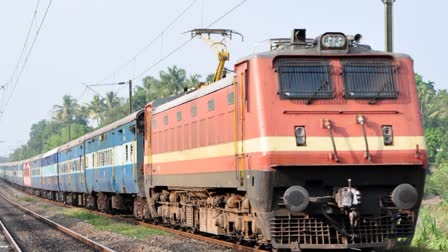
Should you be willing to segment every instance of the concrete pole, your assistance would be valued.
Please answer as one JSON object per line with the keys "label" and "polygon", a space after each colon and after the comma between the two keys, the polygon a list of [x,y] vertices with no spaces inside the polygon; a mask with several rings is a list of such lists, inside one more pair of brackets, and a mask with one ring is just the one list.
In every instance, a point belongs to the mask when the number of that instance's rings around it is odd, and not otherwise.
{"label": "concrete pole", "polygon": [[129,80],[129,114],[132,114],[132,80]]}
{"label": "concrete pole", "polygon": [[389,52],[393,52],[393,4],[396,0],[381,0],[384,4],[385,8],[385,43],[386,51]]}

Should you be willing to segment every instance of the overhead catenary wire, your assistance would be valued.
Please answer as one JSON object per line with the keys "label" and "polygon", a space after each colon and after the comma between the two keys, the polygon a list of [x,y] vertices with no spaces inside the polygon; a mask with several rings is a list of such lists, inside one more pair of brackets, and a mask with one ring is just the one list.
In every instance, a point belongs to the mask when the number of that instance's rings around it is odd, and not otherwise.
{"label": "overhead catenary wire", "polygon": [[[8,98],[7,98],[6,102],[3,107],[2,110],[3,113],[0,115],[4,115],[4,113],[10,101],[19,82],[21,76],[25,68],[37,40],[39,34],[42,28],[45,21],[50,8],[52,4],[53,0],[50,0],[48,4],[43,17],[40,23],[33,40],[29,50],[28,51],[25,58],[20,71],[19,70],[18,75],[15,81],[12,85],[12,88]],[[2,117],[0,117],[1,121]]]}
{"label": "overhead catenary wire", "polygon": [[27,45],[28,45],[29,38],[32,30],[33,25],[35,22],[37,14],[38,9],[40,4],[40,0],[38,0],[36,5],[34,9],[33,15],[30,22],[25,40],[15,67],[10,77],[8,82],[2,86],[1,85],[2,92],[3,90],[2,97],[2,102],[0,105],[0,111],[4,112],[3,111],[4,107],[4,104],[6,104],[5,98],[7,90],[6,89],[9,83],[12,83],[15,75],[18,69],[23,56]]}
{"label": "overhead catenary wire", "polygon": [[136,58],[143,53],[151,46],[160,38],[164,39],[163,38],[164,34],[176,23],[180,20],[189,9],[191,9],[198,0],[194,0],[176,16],[157,36],[152,39],[141,49],[132,57],[127,61],[123,64],[121,65],[112,72],[99,81],[97,82],[102,82],[110,78],[116,74],[118,72],[129,65],[130,64],[135,61]]}
{"label": "overhead catenary wire", "polygon": [[[175,48],[166,55],[160,58],[157,61],[141,72],[133,77],[132,78],[133,81],[137,79],[149,71],[169,57],[181,49],[185,46],[191,41],[194,39],[190,38]],[[217,23],[225,17],[234,11],[243,4],[249,0],[243,0],[223,14],[223,15],[216,19],[205,28],[209,28]]]}
{"label": "overhead catenary wire", "polygon": [[32,28],[37,16],[37,12],[40,4],[40,0],[38,0],[34,11],[33,16],[31,20],[24,43],[24,44],[21,51],[19,55],[19,58],[16,65],[14,70],[9,80],[9,82],[12,82],[15,74],[16,73],[18,69],[23,56],[32,30]]}
{"label": "overhead catenary wire", "polygon": [[[164,56],[162,55],[158,60],[138,74],[133,76],[130,80],[134,81],[155,67],[169,57],[174,54],[188,44],[194,38],[190,38],[185,41],[174,49]],[[209,24],[206,28],[209,28],[214,25],[220,21],[225,17],[234,11],[248,0],[243,0],[219,17]],[[97,95],[104,98],[101,94],[92,88],[92,86],[99,86],[116,85],[116,83],[108,83],[102,84],[100,80],[98,84],[92,84],[88,85],[83,83],[82,84]],[[139,51],[139,53],[133,57],[127,63],[126,61],[126,66],[132,62],[134,62],[137,56],[139,55],[157,39],[157,37],[148,43],[147,47]],[[197,0],[195,0],[177,17],[179,17],[189,9]],[[102,79],[103,81],[111,76],[115,75],[116,71]],[[114,91],[116,93],[125,88],[124,86],[119,88]],[[176,18],[166,27],[172,26],[175,22]],[[162,31],[159,36],[163,35],[164,31]]]}

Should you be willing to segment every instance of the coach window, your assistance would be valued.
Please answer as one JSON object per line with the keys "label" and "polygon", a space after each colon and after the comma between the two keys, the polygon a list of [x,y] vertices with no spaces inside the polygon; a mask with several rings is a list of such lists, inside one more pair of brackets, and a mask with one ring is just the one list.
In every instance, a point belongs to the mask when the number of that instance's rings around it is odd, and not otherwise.
{"label": "coach window", "polygon": [[208,109],[209,113],[210,111],[214,111],[215,107],[215,103],[214,99],[210,99],[208,102]]}
{"label": "coach window", "polygon": [[132,162],[133,160],[133,146],[131,143],[130,148],[130,158]]}
{"label": "coach window", "polygon": [[125,148],[125,160],[128,161],[128,145],[126,145]]}
{"label": "coach window", "polygon": [[167,125],[168,125],[169,120],[168,119],[168,115],[165,115],[164,118],[164,124]]}
{"label": "coach window", "polygon": [[177,121],[181,121],[182,119],[182,111],[178,111],[177,114]]}

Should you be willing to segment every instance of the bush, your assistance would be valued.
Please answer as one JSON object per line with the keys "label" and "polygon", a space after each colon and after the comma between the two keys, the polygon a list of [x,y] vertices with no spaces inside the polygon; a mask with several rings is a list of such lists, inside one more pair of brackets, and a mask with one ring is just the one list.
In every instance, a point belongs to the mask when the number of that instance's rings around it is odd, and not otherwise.
{"label": "bush", "polygon": [[415,235],[413,240],[412,245],[422,248],[433,249],[443,251],[448,251],[448,216],[447,212],[448,208],[448,205],[445,201],[440,204],[435,206],[428,206],[421,209],[420,218]]}
{"label": "bush", "polygon": [[445,185],[448,181],[448,164],[445,163],[445,164],[437,166],[434,171],[431,175],[427,176],[425,188],[425,193],[428,194],[433,194],[441,197],[445,200],[448,200],[448,186]]}

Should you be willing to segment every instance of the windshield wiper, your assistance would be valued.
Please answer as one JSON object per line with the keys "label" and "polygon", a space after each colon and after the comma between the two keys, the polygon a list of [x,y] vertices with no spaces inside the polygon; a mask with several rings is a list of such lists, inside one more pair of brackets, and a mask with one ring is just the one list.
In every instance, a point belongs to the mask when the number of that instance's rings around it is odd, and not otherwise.
{"label": "windshield wiper", "polygon": [[376,101],[385,90],[385,88],[389,86],[390,85],[389,81],[385,81],[381,88],[381,90],[376,93],[374,97],[370,100],[369,99],[369,104],[375,104]]}
{"label": "windshield wiper", "polygon": [[313,99],[317,97],[314,97],[325,87],[327,86],[329,82],[326,80],[321,80],[322,83],[321,84],[317,90],[315,91],[314,92],[311,97],[306,100],[306,104],[308,105],[312,103]]}

